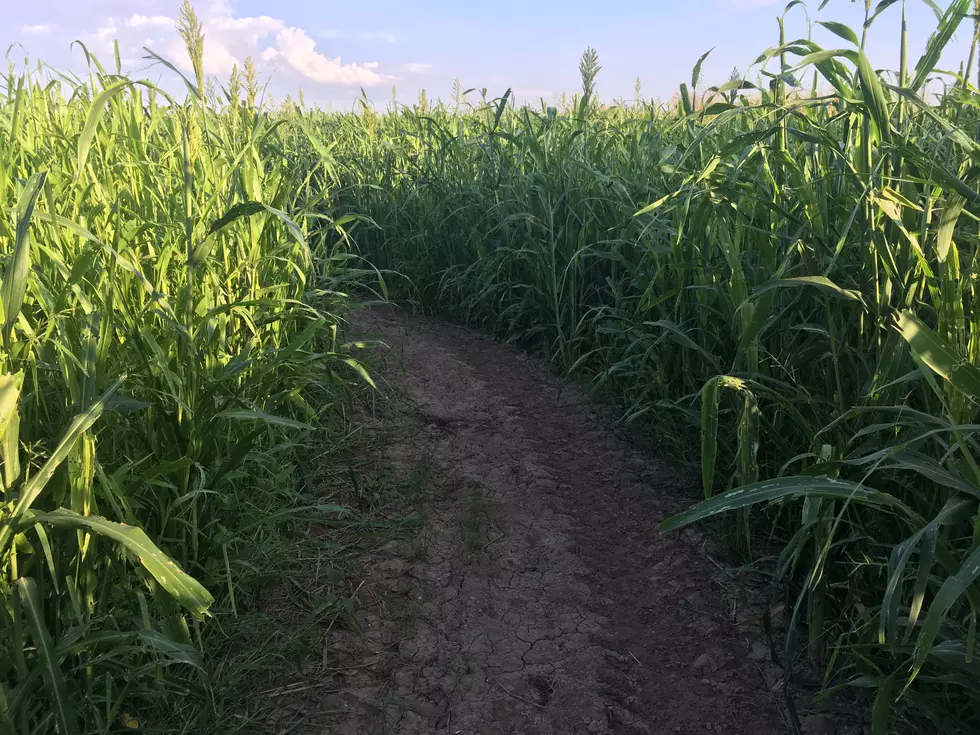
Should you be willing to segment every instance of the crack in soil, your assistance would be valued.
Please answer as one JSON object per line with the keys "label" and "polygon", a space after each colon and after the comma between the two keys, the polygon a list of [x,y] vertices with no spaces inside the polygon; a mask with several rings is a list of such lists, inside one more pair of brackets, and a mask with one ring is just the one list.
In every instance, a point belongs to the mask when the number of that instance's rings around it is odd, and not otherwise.
{"label": "crack in soil", "polygon": [[423,452],[431,454],[425,556],[411,560],[403,542],[390,543],[368,560],[365,585],[376,593],[359,597],[386,601],[358,611],[361,635],[333,631],[325,645],[337,647],[339,683],[308,706],[309,732],[351,735],[446,733],[461,735],[608,733],[631,735],[714,732],[766,734],[786,731],[759,666],[747,655],[739,626],[712,581],[712,568],[697,548],[699,533],[661,535],[657,529],[671,499],[684,496],[685,483],[666,466],[642,455],[609,429],[609,421],[576,389],[562,385],[532,359],[456,327],[383,307],[356,314],[358,330],[384,339],[397,359],[387,359],[381,373],[394,389],[398,416],[364,421],[381,439],[375,460],[408,472]]}

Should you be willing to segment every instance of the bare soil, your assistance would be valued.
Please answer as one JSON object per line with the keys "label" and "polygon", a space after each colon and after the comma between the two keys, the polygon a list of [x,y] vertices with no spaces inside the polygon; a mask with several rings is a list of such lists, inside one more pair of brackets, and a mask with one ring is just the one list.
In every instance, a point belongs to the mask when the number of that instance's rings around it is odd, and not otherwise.
{"label": "bare soil", "polygon": [[[356,331],[381,339],[391,348],[379,371],[392,400],[387,410],[365,411],[373,463],[409,474],[423,467],[425,528],[415,540],[392,541],[370,555],[356,594],[358,631],[330,630],[322,654],[331,678],[303,708],[293,732],[353,735],[447,733],[458,735],[617,733],[786,733],[787,729],[777,703],[778,678],[751,611],[719,581],[719,569],[706,554],[704,536],[693,530],[662,536],[657,522],[695,499],[689,480],[664,461],[642,453],[613,429],[609,415],[574,386],[565,385],[536,359],[458,327],[387,308],[371,308],[356,314]],[[836,727],[821,720],[811,730],[832,733]]]}

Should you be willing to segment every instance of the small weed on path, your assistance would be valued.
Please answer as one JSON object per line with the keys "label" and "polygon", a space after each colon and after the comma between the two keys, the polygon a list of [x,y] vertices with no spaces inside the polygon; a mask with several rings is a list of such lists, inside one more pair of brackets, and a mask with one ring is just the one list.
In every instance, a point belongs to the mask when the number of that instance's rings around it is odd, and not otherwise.
{"label": "small weed on path", "polygon": [[470,491],[463,526],[466,551],[470,558],[477,557],[488,542],[487,524],[487,516],[486,501],[482,491],[478,487]]}

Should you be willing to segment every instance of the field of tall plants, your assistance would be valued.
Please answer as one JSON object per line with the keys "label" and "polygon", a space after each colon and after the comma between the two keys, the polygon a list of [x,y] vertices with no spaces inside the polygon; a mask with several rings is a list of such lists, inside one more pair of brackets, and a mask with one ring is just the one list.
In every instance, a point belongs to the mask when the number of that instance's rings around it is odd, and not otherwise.
{"label": "field of tall plants", "polygon": [[341,508],[303,505],[303,457],[326,452],[342,433],[345,407],[361,371],[340,331],[347,298],[342,287],[352,275],[341,222],[329,219],[324,201],[333,174],[305,135],[299,116],[276,119],[258,106],[263,87],[250,63],[235,74],[219,93],[202,71],[203,33],[193,10],[185,3],[178,23],[195,70],[186,78],[164,58],[150,59],[187,90],[178,99],[153,84],[121,75],[117,64],[104,66],[83,47],[89,73],[82,78],[41,67],[7,73],[0,85],[0,220],[0,457],[2,461],[0,522],[0,733],[107,732],[140,724],[134,713],[158,712],[152,723],[180,729],[179,707],[188,707],[187,732],[236,732],[239,720],[216,723],[199,719],[212,692],[207,636],[236,617],[249,581],[262,580],[283,519],[295,514],[328,518]]}
{"label": "field of tall plants", "polygon": [[[975,401],[980,392],[980,310],[976,307],[980,163],[975,7],[967,0],[936,9],[936,28],[924,49],[908,48],[904,1],[867,2],[863,28],[823,21],[840,46],[827,50],[810,41],[800,2],[791,2],[775,27],[780,37],[747,74],[710,89],[699,82],[701,62],[668,105],[639,100],[606,106],[598,104],[599,58],[590,50],[581,58],[582,91],[564,104],[516,107],[508,93],[494,99],[457,85],[452,101],[400,105],[318,117],[319,135],[331,142],[341,184],[336,200],[377,224],[357,231],[359,247],[400,297],[546,352],[561,370],[591,378],[594,387],[622,402],[626,420],[645,422],[700,454],[704,502],[662,524],[667,531],[722,513],[745,559],[754,559],[787,605],[790,634],[778,656],[787,663],[806,655],[826,672],[826,692],[848,686],[869,691],[876,734],[904,725],[926,732],[980,731],[980,662],[976,657],[980,588],[980,432]],[[901,62],[895,71],[873,68],[864,47],[880,16],[902,14]],[[955,33],[975,39],[957,74],[937,67]]]}
{"label": "field of tall plants", "polygon": [[[366,258],[395,296],[538,350],[622,406],[624,419],[660,433],[665,451],[699,460],[704,500],[661,526],[666,532],[719,515],[737,550],[785,604],[783,664],[807,658],[825,672],[824,693],[852,687],[868,694],[874,731],[980,732],[980,665],[975,656],[980,597],[980,311],[975,305],[980,253],[980,9],[967,0],[936,8],[936,29],[923,49],[908,48],[904,0],[866,1],[863,27],[823,21],[840,46],[825,50],[809,39],[801,2],[793,0],[779,19],[777,39],[749,71],[714,87],[701,82],[701,61],[672,101],[599,104],[600,63],[591,48],[581,59],[582,91],[559,104],[517,107],[510,92],[495,98],[457,84],[451,101],[376,108],[365,99],[355,113],[262,108],[262,84],[249,62],[220,87],[203,75],[203,29],[186,3],[178,21],[195,72],[185,77],[169,60],[147,53],[183,90],[179,97],[89,55],[84,78],[42,67],[8,72],[0,83],[0,566],[0,734],[108,732],[129,722],[130,712],[214,699],[210,636],[238,615],[250,583],[269,578],[264,550],[277,544],[283,518],[341,514],[343,507],[309,500],[304,459],[339,442],[356,384],[370,381],[342,334],[349,288]],[[903,18],[898,70],[875,69],[864,51],[880,17]],[[210,721],[199,714],[158,717],[170,730],[232,732],[242,724]],[[939,70],[955,34],[974,40],[958,72]]]}

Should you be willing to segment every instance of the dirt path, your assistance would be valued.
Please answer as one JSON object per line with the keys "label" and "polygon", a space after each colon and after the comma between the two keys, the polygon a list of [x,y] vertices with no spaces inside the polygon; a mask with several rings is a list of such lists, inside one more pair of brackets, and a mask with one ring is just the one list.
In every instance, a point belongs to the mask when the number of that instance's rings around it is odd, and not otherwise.
{"label": "dirt path", "polygon": [[357,331],[384,339],[398,359],[388,358],[381,372],[396,396],[396,415],[374,420],[376,461],[411,473],[424,459],[428,517],[421,541],[391,543],[371,558],[363,586],[357,591],[361,634],[334,634],[327,646],[338,684],[312,704],[310,732],[358,735],[444,733],[463,735],[613,733],[786,733],[766,682],[767,654],[747,642],[751,621],[713,579],[714,568],[699,550],[697,532],[662,536],[655,527],[680,495],[680,479],[618,438],[578,389],[564,387],[536,362],[517,351],[440,322],[375,308],[357,316]]}

